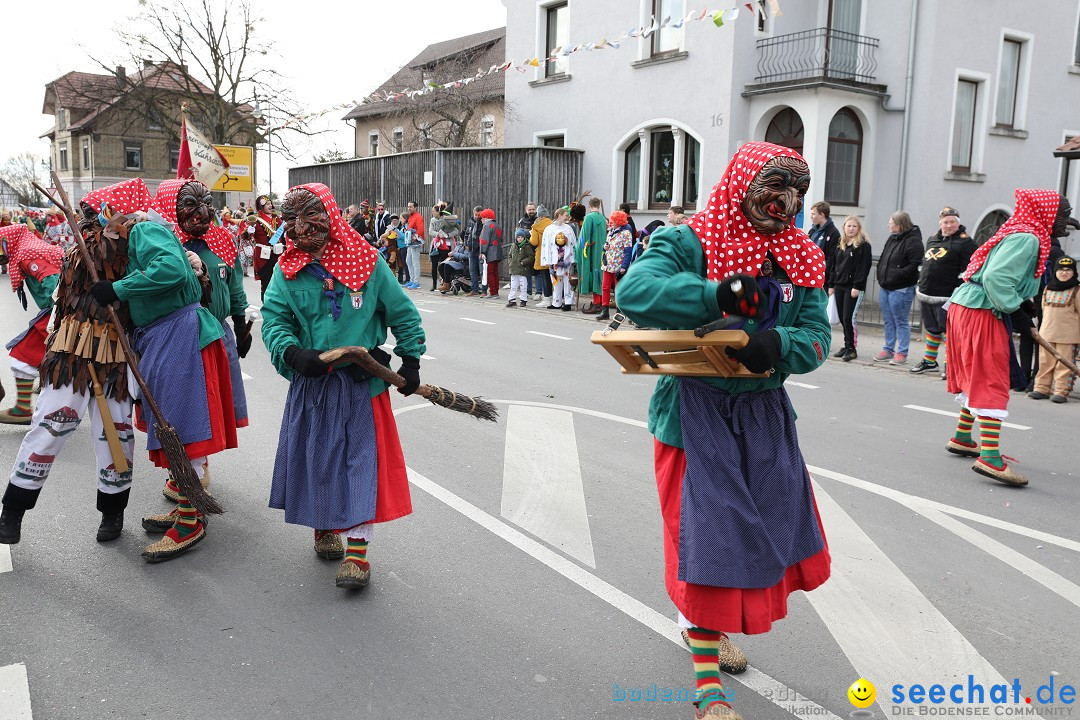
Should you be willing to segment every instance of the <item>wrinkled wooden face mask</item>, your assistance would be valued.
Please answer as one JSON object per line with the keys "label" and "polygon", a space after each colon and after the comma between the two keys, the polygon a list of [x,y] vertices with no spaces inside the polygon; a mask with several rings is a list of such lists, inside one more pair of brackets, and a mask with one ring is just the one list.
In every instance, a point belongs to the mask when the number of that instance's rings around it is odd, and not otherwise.
{"label": "wrinkled wooden face mask", "polygon": [[177,217],[177,223],[182,231],[193,238],[200,238],[209,230],[213,216],[212,203],[212,198],[206,187],[201,182],[189,182],[182,187],[177,195],[176,205]]}
{"label": "wrinkled wooden face mask", "polygon": [[769,160],[752,180],[741,204],[741,210],[752,226],[764,235],[773,235],[787,229],[802,207],[804,197],[810,182],[810,171],[805,161],[800,158],[778,156]]}

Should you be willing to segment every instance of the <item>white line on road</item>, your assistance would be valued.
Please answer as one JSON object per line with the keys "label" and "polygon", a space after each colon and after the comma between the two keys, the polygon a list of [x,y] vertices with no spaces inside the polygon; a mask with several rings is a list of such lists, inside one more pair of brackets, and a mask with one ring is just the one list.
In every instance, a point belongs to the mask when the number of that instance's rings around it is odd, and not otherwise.
{"label": "white line on road", "polygon": [[820,387],[815,385],[799,382],[788,380],[784,384],[808,389],[820,389]]}
{"label": "white line on road", "polygon": [[501,505],[500,514],[506,519],[588,566],[596,567],[572,412],[510,405],[507,418]]}
{"label": "white line on road", "polygon": [[540,336],[563,340],[572,340],[572,338],[559,335],[551,334],[537,331],[533,331],[525,331],[529,334],[532,334]]}
{"label": "white line on road", "polygon": [[24,664],[19,663],[0,667],[0,718],[7,720],[32,720],[32,713],[26,668]]}
{"label": "white line on road", "polygon": [[464,317],[460,317],[459,319],[462,320],[475,323],[489,325],[493,325],[497,323]]}
{"label": "white line on road", "polygon": [[4,544],[0,546],[0,573],[11,572],[13,569],[9,545]]}
{"label": "white line on road", "polygon": [[[947,411],[918,405],[903,405],[904,408],[926,412],[956,418],[960,417],[958,412]],[[1022,425],[1014,424],[1003,421],[1001,426],[1019,430],[1029,430],[1033,428]]]}
{"label": "white line on road", "polygon": [[[408,468],[409,479],[412,484],[537,560],[623,613],[689,652],[682,640],[677,623],[498,519],[492,516],[415,471]],[[751,667],[745,673],[731,678],[763,696],[795,716],[807,720],[842,720],[838,716],[763,673]],[[782,703],[776,698],[786,698]]]}
{"label": "white line on road", "polygon": [[437,311],[429,309],[425,308],[416,308],[421,312],[434,313]]}
{"label": "white line on road", "polygon": [[250,375],[245,372],[242,371],[242,379],[246,380],[250,380],[255,379]]}

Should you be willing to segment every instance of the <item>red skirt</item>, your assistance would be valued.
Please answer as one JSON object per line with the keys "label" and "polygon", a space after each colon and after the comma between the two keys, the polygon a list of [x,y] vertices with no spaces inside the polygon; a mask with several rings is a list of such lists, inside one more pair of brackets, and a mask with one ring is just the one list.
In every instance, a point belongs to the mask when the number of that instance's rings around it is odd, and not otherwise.
{"label": "red skirt", "polygon": [[[655,471],[664,528],[665,583],[668,595],[682,614],[698,627],[730,633],[757,634],[769,631],[773,622],[787,615],[787,596],[794,591],[811,591],[830,577],[830,558],[827,545],[818,553],[788,568],[783,579],[772,587],[751,589],[716,587],[685,582],[678,580],[681,496],[686,460],[684,449],[667,445],[656,440],[654,447]],[[815,502],[814,510],[820,528],[821,523]]]}
{"label": "red skirt", "polygon": [[952,394],[965,393],[968,408],[1006,410],[1009,398],[1010,370],[1009,334],[1003,322],[988,309],[974,309],[952,303],[948,309],[947,326],[948,358],[947,389]]}
{"label": "red skirt", "polygon": [[372,404],[378,462],[378,473],[376,503],[376,515],[372,522],[387,522],[412,513],[411,498],[405,462],[388,391],[385,391],[372,399]]}
{"label": "red skirt", "polygon": [[28,328],[19,341],[9,349],[9,356],[37,369],[43,361],[46,351],[47,330],[50,317],[50,313],[45,313],[40,316],[35,323]]}
{"label": "red skirt", "polygon": [[[204,366],[211,433],[211,438],[186,445],[185,450],[188,457],[193,459],[207,456],[229,449],[238,447],[236,430],[237,426],[234,410],[228,358],[222,340],[216,340],[202,349],[201,353]],[[165,468],[169,467],[163,448],[149,451],[150,460],[155,466]],[[145,431],[145,420],[137,409],[136,426]]]}

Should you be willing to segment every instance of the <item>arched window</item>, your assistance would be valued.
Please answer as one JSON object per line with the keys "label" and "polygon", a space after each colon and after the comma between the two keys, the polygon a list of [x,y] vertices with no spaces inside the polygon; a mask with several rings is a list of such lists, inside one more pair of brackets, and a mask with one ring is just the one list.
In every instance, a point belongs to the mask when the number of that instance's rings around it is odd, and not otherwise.
{"label": "arched window", "polygon": [[859,192],[863,135],[861,125],[857,117],[850,109],[844,108],[837,112],[830,123],[826,163],[826,175],[824,198],[826,202],[843,206],[857,206],[859,202]]}
{"label": "arched window", "polygon": [[691,210],[695,208],[699,199],[700,166],[702,149],[700,141],[686,130],[668,125],[642,128],[621,152],[623,200],[642,209],[665,210],[675,203]]}
{"label": "arched window", "polygon": [[801,154],[803,149],[804,141],[804,129],[803,122],[797,112],[789,107],[782,110],[776,114],[766,130],[765,141],[793,149]]}
{"label": "arched window", "polygon": [[631,204],[637,204],[639,200],[640,190],[641,144],[640,139],[635,138],[625,151],[624,176],[624,201]]}
{"label": "arched window", "polygon": [[987,213],[979,223],[974,234],[974,238],[977,245],[981,245],[993,236],[1001,226],[1009,219],[1010,215],[1008,212],[999,209]]}

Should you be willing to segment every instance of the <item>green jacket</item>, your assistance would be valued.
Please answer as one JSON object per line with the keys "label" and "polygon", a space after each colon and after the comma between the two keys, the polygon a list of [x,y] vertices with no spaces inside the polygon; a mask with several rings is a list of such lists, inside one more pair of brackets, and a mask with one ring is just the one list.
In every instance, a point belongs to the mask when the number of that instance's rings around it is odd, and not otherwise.
{"label": "green jacket", "polygon": [[[176,236],[170,229],[153,222],[140,222],[133,227],[129,236],[127,273],[124,278],[114,283],[113,288],[120,300],[128,303],[132,321],[136,327],[145,327],[179,309],[201,301],[201,286],[190,265],[184,249]],[[200,327],[200,347],[204,347],[223,337],[222,324],[205,308],[199,307],[198,312]]]}
{"label": "green jacket", "polygon": [[594,211],[586,215],[580,233],[575,254],[575,261],[578,267],[579,283],[577,290],[578,294],[584,296],[601,293],[602,276],[603,250],[607,232],[607,223],[602,213]]}
{"label": "green jacket", "polygon": [[[388,328],[392,331],[396,342],[395,353],[400,356],[420,357],[426,352],[425,337],[418,311],[385,262],[377,262],[371,276],[361,289],[355,293],[335,279],[335,291],[342,291],[340,316],[336,322],[332,316],[330,299],[323,294],[322,281],[304,269],[292,280],[286,280],[280,268],[275,267],[261,310],[263,316],[262,337],[278,373],[291,380],[293,370],[284,360],[285,350],[291,346],[324,351],[343,346],[361,346],[369,349],[376,348],[386,342]],[[386,382],[373,378],[370,382],[372,398],[387,389]]]}
{"label": "green jacket", "polygon": [[1039,242],[1037,237],[1028,233],[1015,233],[1005,237],[990,250],[982,267],[967,281],[960,285],[952,294],[950,302],[973,309],[993,309],[999,314],[1007,315],[1017,310],[1023,301],[1038,294],[1040,279],[1035,273],[1039,255]]}
{"label": "green jacket", "polygon": [[[688,225],[661,228],[652,235],[648,251],[632,264],[618,287],[620,311],[640,325],[662,329],[692,329],[721,317],[716,296],[718,283],[707,280],[705,257],[700,241]],[[771,377],[757,379],[701,378],[706,382],[731,393],[762,391],[781,387],[789,375],[811,372],[826,361],[832,334],[826,313],[827,297],[825,290],[793,286],[791,302],[782,303],[776,328],[781,340],[781,356]],[[658,378],[649,409],[649,430],[660,442],[677,447],[683,446],[680,418],[678,377],[664,375]],[[744,329],[749,333],[756,332],[757,320],[748,320]],[[778,265],[774,265],[781,274],[777,279],[782,283],[787,281]]]}
{"label": "green jacket", "polygon": [[205,243],[199,242],[200,249],[195,251],[206,266],[212,289],[210,311],[223,325],[227,317],[244,316],[248,303],[243,284],[243,270],[239,256],[235,260],[233,266],[229,267],[224,261],[210,250]]}
{"label": "green jacket", "polygon": [[61,274],[55,274],[44,277],[40,282],[31,275],[27,274],[24,277],[24,282],[27,290],[40,310],[50,309],[53,304],[52,295],[58,283]]}

